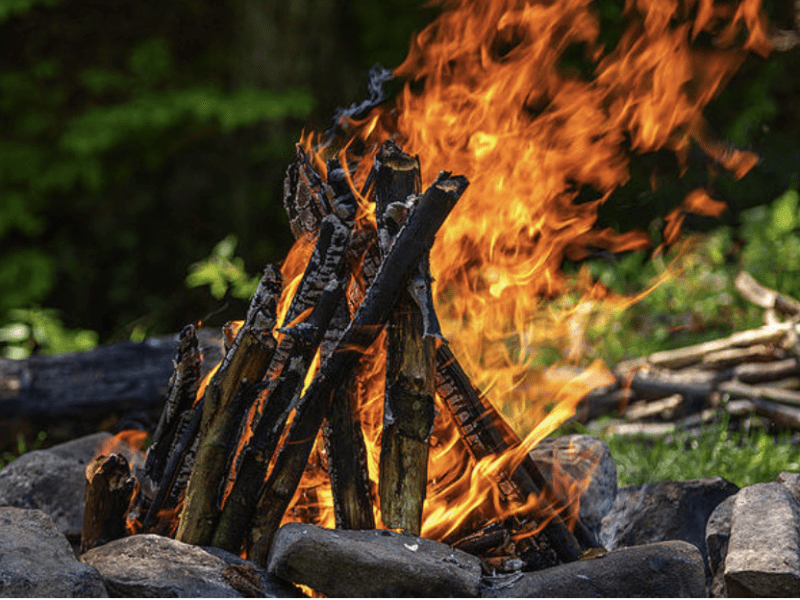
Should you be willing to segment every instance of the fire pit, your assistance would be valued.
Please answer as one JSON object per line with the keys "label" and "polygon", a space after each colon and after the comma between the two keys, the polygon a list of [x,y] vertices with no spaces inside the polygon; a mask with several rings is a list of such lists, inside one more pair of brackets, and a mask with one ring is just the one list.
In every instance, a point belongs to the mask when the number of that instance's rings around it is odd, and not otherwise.
{"label": "fire pit", "polygon": [[[586,1],[535,4],[462,0],[415,40],[408,58],[393,74],[412,82],[390,109],[378,89],[387,72],[373,71],[375,98],[342,112],[326,136],[305,135],[287,172],[283,200],[296,243],[281,266],[267,266],[244,320],[226,325],[224,357],[204,378],[195,325],[181,331],[168,398],[145,455],[106,444],[88,467],[80,551],[84,562],[100,569],[110,590],[122,596],[140,588],[112,576],[122,559],[140,565],[140,578],[159,568],[142,557],[204,569],[240,594],[290,594],[289,581],[328,595],[700,595],[719,565],[706,557],[706,521],[737,489],[727,482],[707,481],[653,492],[680,498],[683,516],[698,525],[685,534],[639,537],[640,546],[607,554],[625,534],[620,526],[600,523],[648,504],[630,492],[613,507],[617,477],[606,446],[590,438],[541,442],[572,414],[590,391],[617,381],[600,362],[559,383],[537,378],[527,361],[528,350],[544,337],[569,336],[559,319],[533,319],[540,298],[564,292],[571,285],[560,269],[565,257],[580,259],[591,248],[625,251],[649,246],[648,235],[594,228],[599,207],[628,177],[628,154],[667,149],[683,161],[694,143],[717,165],[742,177],[757,158],[713,140],[701,115],[704,107],[749,51],[769,51],[757,3],[667,7],[657,0],[627,3],[630,26],[612,52],[598,42],[597,19]],[[666,218],[665,241],[674,241],[686,214],[718,215],[724,206],[699,188]],[[558,62],[568,45],[582,44],[597,68],[591,81],[564,73]],[[797,518],[789,485],[763,492],[778,498],[787,521]],[[600,300],[605,292],[589,279],[574,284],[572,291]],[[728,522],[734,564],[748,548]],[[739,494],[732,515],[745,515],[755,493]],[[760,589],[745,575],[728,583],[738,590]],[[700,33],[715,40],[708,48],[691,44]],[[212,584],[183,593],[211,594]],[[577,202],[587,188],[599,199]],[[285,586],[264,591],[276,575]]]}

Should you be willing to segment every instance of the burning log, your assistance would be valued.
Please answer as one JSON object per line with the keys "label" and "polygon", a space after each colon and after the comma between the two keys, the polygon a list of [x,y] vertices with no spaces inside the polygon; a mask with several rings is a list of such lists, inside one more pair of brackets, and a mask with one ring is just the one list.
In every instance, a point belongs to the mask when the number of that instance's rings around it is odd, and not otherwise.
{"label": "burning log", "polygon": [[[403,293],[389,320],[384,414],[380,463],[379,491],[382,519],[386,526],[419,535],[422,523],[422,511],[427,485],[429,440],[435,416],[434,399],[435,339],[425,335],[422,311],[409,294]],[[375,181],[375,196],[379,246],[383,256],[388,252],[401,225],[410,200],[418,194],[420,186],[419,162],[403,152],[389,140],[382,147],[376,158]],[[416,276],[424,281],[430,279],[430,275],[419,271],[428,264],[426,252],[417,266]]]}
{"label": "burning log", "polygon": [[[194,443],[196,431],[194,427],[189,440],[184,440],[184,435],[191,427],[193,408],[200,382],[202,358],[198,346],[197,333],[195,325],[186,325],[179,335],[178,348],[173,362],[174,371],[170,381],[170,391],[157,428],[152,437],[143,471],[139,476],[140,488],[133,511],[140,512],[148,511],[143,527],[147,530],[153,525],[156,516],[169,496],[173,501],[171,508],[177,503],[177,497],[183,490],[173,492],[180,466],[184,464],[188,449],[185,445]],[[189,480],[187,474],[184,484]]]}
{"label": "burning log", "polygon": [[275,466],[267,481],[259,502],[251,533],[249,556],[258,563],[265,564],[272,538],[299,482],[334,390],[340,385],[368,347],[374,342],[393,308],[401,290],[406,286],[423,255],[433,242],[435,234],[467,186],[466,179],[442,171],[431,186],[420,197],[416,206],[397,235],[362,303],[332,352],[298,403],[295,416],[286,443],[278,454]]}
{"label": "burning log", "polygon": [[129,464],[125,457],[117,454],[107,456],[101,455],[88,465],[86,471],[86,486],[81,537],[81,553],[125,536],[126,532],[126,515],[135,487],[135,480],[131,475]]}
{"label": "burning log", "polygon": [[[287,346],[292,346],[279,377],[273,381],[277,384],[268,389],[263,413],[253,431],[253,435],[242,453],[235,480],[224,506],[210,544],[238,553],[256,507],[256,503],[267,471],[293,405],[294,398],[299,389],[315,352],[339,299],[343,298],[343,283],[334,279],[323,291],[319,302],[307,320],[293,328],[300,331],[285,330]],[[308,337],[303,338],[303,329]]]}
{"label": "burning log", "polygon": [[[367,460],[367,453],[359,416],[357,412],[359,385],[358,378],[354,371],[343,384],[335,390],[323,428],[323,433],[328,459],[328,467],[334,503],[334,512],[336,527],[342,529],[366,530],[375,528]],[[334,323],[321,348],[321,356],[323,361],[334,351],[339,332],[343,332],[350,320],[347,302],[343,302],[334,318]]]}
{"label": "burning log", "polygon": [[268,267],[253,298],[245,322],[215,375],[206,388],[200,432],[200,443],[187,490],[185,503],[176,537],[181,541],[197,544],[208,544],[213,534],[219,511],[220,494],[243,417],[257,389],[256,385],[262,380],[274,352],[275,342],[271,332],[275,324],[278,297],[281,290],[281,275],[275,268]]}

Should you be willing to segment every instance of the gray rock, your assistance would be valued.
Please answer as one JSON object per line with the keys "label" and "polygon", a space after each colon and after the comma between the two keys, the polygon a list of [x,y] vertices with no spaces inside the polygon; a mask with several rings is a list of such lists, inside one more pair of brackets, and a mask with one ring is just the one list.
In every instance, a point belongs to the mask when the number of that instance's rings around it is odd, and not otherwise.
{"label": "gray rock", "polygon": [[716,507],[707,521],[706,532],[707,563],[709,567],[712,579],[709,583],[709,597],[726,597],[724,578],[724,562],[727,552],[730,535],[731,519],[733,508],[736,498],[736,493],[723,501]]}
{"label": "gray rock", "polygon": [[108,593],[98,572],[93,568],[77,561],[68,540],[56,527],[50,517],[40,510],[2,507],[0,511],[0,597],[107,597]]}
{"label": "gray rock", "polygon": [[100,572],[111,595],[117,597],[294,597],[298,595],[296,588],[277,581],[255,565],[218,549],[212,554],[205,549],[153,534],[141,534],[120,539],[88,551],[81,556],[80,560],[94,567]]}
{"label": "gray rock", "polygon": [[732,513],[730,538],[724,568],[727,593],[731,596],[787,597],[800,595],[800,505],[786,486],[778,482],[754,484],[743,489],[737,494]]}
{"label": "gray rock", "polygon": [[[544,438],[529,454],[547,480],[553,481],[553,463],[557,464],[561,472],[569,478],[569,483],[583,485],[588,478],[588,483],[580,497],[580,520],[596,533],[600,530],[601,521],[612,508],[617,492],[617,475],[616,466],[607,443],[593,436],[577,434],[552,438]],[[558,484],[553,487],[558,490]]]}
{"label": "gray rock", "polygon": [[275,535],[267,566],[269,572],[285,579],[308,586],[328,596],[357,597],[478,597],[481,572],[480,559],[435,541],[385,530],[358,531],[328,530],[316,526],[293,523],[283,526]]}
{"label": "gray rock", "polygon": [[619,489],[612,511],[604,518],[600,537],[605,548],[609,549],[646,544],[670,540],[683,540],[696,546],[704,560],[707,577],[711,575],[707,560],[707,552],[705,540],[706,526],[709,517],[719,503],[737,492],[738,486],[720,477],[715,477],[689,481],[659,482]]}
{"label": "gray rock", "polygon": [[705,579],[702,558],[694,545],[681,541],[670,541],[615,550],[599,557],[565,564],[539,571],[504,578],[485,578],[482,589],[483,597],[661,597],[703,597],[705,593]]}
{"label": "gray rock", "polygon": [[800,473],[785,472],[781,472],[776,479],[776,481],[784,484],[790,491],[796,499],[800,502]]}
{"label": "gray rock", "polygon": [[86,465],[100,449],[103,441],[111,436],[107,433],[98,433],[46,449],[29,452],[21,456],[0,471],[0,506],[10,506],[21,508],[39,509],[48,514],[60,531],[74,544],[79,543],[82,523]]}

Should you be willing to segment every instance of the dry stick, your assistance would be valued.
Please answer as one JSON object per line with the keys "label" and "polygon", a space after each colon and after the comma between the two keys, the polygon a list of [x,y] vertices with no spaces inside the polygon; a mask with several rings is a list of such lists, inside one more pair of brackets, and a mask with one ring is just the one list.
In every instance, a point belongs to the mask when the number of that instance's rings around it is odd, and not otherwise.
{"label": "dry stick", "polygon": [[302,386],[305,375],[334,311],[344,298],[344,281],[332,281],[324,290],[317,305],[307,320],[286,331],[287,337],[294,340],[286,365],[268,395],[262,414],[254,428],[252,437],[242,452],[234,484],[226,500],[210,544],[238,554],[255,510],[256,502],[272,457],[276,449],[297,394]]}
{"label": "dry stick", "polygon": [[[379,487],[382,520],[387,527],[404,530],[417,536],[421,530],[423,505],[426,494],[430,434],[434,424],[435,362],[435,338],[424,335],[424,324],[421,310],[407,292],[402,294],[389,319],[387,347],[385,401],[380,460]],[[404,153],[392,141],[386,141],[375,158],[375,196],[379,246],[383,255],[388,252],[403,221],[411,201],[419,193],[420,183],[419,161]],[[417,268],[416,276],[424,282],[428,277]],[[427,265],[428,260],[421,260],[420,266]]]}
{"label": "dry stick", "polygon": [[299,402],[287,440],[277,457],[275,466],[266,483],[260,498],[250,537],[248,557],[261,565],[265,564],[273,537],[298,485],[334,390],[338,387],[366,350],[377,338],[398,297],[412,276],[421,258],[432,244],[437,231],[468,184],[465,178],[442,172],[419,200],[417,205],[398,235],[353,319],[343,334],[335,350],[324,364]]}
{"label": "dry stick", "polygon": [[704,356],[710,353],[736,347],[743,347],[761,343],[767,344],[781,342],[795,325],[791,323],[781,323],[735,333],[728,337],[682,348],[654,353],[647,357],[647,363],[654,366],[668,368],[679,368],[700,362]]}
{"label": "dry stick", "polygon": [[244,415],[249,407],[243,401],[251,395],[245,391],[262,380],[274,352],[275,342],[271,332],[275,325],[277,305],[282,285],[280,272],[270,265],[266,270],[252,300],[245,322],[215,375],[206,388],[200,432],[200,442],[189,482],[176,537],[179,541],[199,545],[207,545],[211,540],[219,513],[220,498],[238,432]]}
{"label": "dry stick", "polygon": [[732,381],[723,383],[718,386],[719,391],[730,395],[736,398],[745,398],[751,400],[761,399],[789,406],[800,407],[800,392],[761,386],[754,386]]}
{"label": "dry stick", "polygon": [[86,468],[86,482],[81,539],[81,553],[93,548],[125,536],[126,514],[135,486],[135,479],[131,476],[129,464],[122,455],[112,454],[108,456],[102,455],[93,460]]}
{"label": "dry stick", "polygon": [[[519,439],[495,408],[480,396],[448,347],[444,344],[437,350],[437,391],[457,425],[464,440],[476,460],[495,454],[499,454],[520,443]],[[551,509],[558,509],[560,502],[553,494],[549,485],[534,462],[527,455],[514,473],[497,472],[498,486],[505,499],[521,503],[531,494],[545,494],[553,505]],[[563,563],[578,560],[583,550],[598,545],[595,537],[580,521],[576,522],[575,535],[570,531],[559,515],[554,513],[543,531]]]}
{"label": "dry stick", "polygon": [[734,283],[736,288],[742,295],[745,299],[758,306],[770,310],[775,310],[785,315],[790,316],[800,315],[800,302],[793,298],[781,294],[762,285],[755,280],[749,273],[742,271],[737,276]]}

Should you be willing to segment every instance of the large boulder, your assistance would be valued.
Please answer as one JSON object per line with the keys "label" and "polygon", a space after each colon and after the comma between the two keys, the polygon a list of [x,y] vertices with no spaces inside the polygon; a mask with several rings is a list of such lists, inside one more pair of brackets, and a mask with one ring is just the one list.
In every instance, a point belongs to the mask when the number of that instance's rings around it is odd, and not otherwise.
{"label": "large boulder", "polygon": [[80,557],[81,561],[98,569],[111,595],[115,597],[269,597],[276,598],[301,596],[296,588],[274,578],[255,565],[231,554],[217,549],[213,551],[154,534],[141,534],[120,539],[90,550]]}
{"label": "large boulder", "polygon": [[0,506],[11,506],[19,508],[39,509],[48,514],[57,527],[74,545],[79,544],[82,525],[86,465],[97,453],[105,440],[112,436],[107,433],[97,433],[43,450],[32,451],[22,455],[0,471]]}
{"label": "large boulder", "polygon": [[788,597],[800,595],[800,504],[787,487],[779,482],[755,484],[740,490],[736,497],[730,520],[730,536],[724,566],[724,574],[727,596]]}
{"label": "large boulder", "polygon": [[482,592],[484,597],[585,597],[606,598],[629,597],[703,597],[705,593],[705,581],[703,563],[699,553],[693,545],[680,541],[672,541],[615,550],[595,558],[569,563],[530,573],[521,573],[513,577],[495,578],[486,578]]}
{"label": "large boulder", "polygon": [[478,597],[482,563],[475,557],[435,541],[385,530],[356,531],[324,529],[316,526],[294,523],[283,526],[275,535],[267,566],[269,572],[290,581],[306,585],[327,596],[348,597]]}
{"label": "large boulder", "polygon": [[107,597],[108,593],[97,570],[90,566],[77,561],[69,542],[45,513],[40,510],[2,507],[0,511],[0,596],[7,597]]}
{"label": "large boulder", "polygon": [[704,560],[707,577],[712,575],[707,563],[706,534],[706,524],[711,514],[720,503],[739,490],[736,485],[720,477],[686,481],[663,481],[619,489],[612,511],[604,518],[601,533],[601,542],[608,549],[647,544],[670,540],[683,540],[696,546]]}

